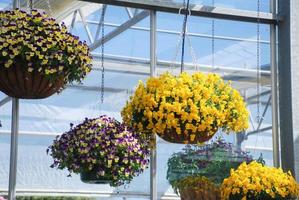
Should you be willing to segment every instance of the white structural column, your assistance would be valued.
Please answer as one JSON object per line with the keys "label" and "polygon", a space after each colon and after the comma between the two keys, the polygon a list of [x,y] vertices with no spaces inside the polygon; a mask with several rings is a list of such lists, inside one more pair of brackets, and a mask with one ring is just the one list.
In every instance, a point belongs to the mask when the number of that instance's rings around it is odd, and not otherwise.
{"label": "white structural column", "polygon": [[[279,127],[278,118],[279,120],[278,113],[278,78],[277,51],[277,29],[275,24],[271,24],[270,27],[270,39],[271,61],[270,63],[271,67],[271,97],[272,119],[272,135],[273,157],[273,163],[275,167],[280,167],[280,153],[279,148],[280,150],[279,139]],[[271,0],[270,6],[271,12],[276,18],[276,0]]]}
{"label": "white structural column", "polygon": [[11,137],[10,156],[10,162],[9,181],[9,200],[16,200],[16,183],[17,165],[17,161],[18,143],[18,139],[19,119],[19,99],[15,98],[14,98],[12,100],[12,118],[11,133]]}
{"label": "white structural column", "polygon": [[299,36],[299,0],[278,0],[278,10],[281,20],[278,25],[278,45],[279,50],[278,54],[279,64],[279,84],[280,126],[281,156],[281,161],[282,167],[286,170],[290,170],[296,177],[297,181],[299,181],[299,83]]}
{"label": "white structural column", "polygon": [[[156,73],[156,66],[157,62],[156,53],[156,11],[151,11],[150,14],[150,75],[155,77]],[[151,150],[150,167],[150,199],[153,200],[157,200],[157,148],[156,150],[157,146],[156,144],[156,148]],[[156,140],[156,136],[154,136],[155,138],[155,142],[157,145]]]}

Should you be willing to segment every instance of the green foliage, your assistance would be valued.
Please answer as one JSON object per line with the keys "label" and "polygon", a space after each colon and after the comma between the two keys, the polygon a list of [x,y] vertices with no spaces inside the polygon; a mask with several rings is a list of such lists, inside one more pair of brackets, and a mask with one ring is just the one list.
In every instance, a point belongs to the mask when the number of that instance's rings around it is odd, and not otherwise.
{"label": "green foliage", "polygon": [[[233,147],[231,143],[226,143],[222,139],[218,139],[210,144],[202,146],[194,146],[188,145],[184,148],[182,152],[175,153],[169,158],[168,163],[167,178],[169,182],[177,193],[177,185],[193,183],[189,178],[187,182],[179,182],[186,177],[206,177],[212,182],[217,185],[220,185],[224,179],[228,177],[231,169],[235,169],[243,162],[249,162],[253,160],[251,156],[246,152],[238,150]],[[196,178],[194,181],[196,182]]]}

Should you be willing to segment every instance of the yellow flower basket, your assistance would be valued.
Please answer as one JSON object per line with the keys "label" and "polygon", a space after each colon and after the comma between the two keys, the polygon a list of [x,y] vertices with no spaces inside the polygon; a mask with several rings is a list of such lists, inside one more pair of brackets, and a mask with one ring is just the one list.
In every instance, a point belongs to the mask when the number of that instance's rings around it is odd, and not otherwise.
{"label": "yellow flower basket", "polygon": [[220,200],[220,187],[209,180],[208,178],[204,177],[190,177],[192,176],[184,178],[177,183],[181,199],[182,200]]}
{"label": "yellow flower basket", "polygon": [[165,73],[158,77],[152,77],[147,80],[146,84],[140,82],[134,94],[123,109],[121,114],[125,123],[133,127],[138,131],[147,135],[155,133],[167,141],[177,143],[193,144],[209,140],[215,133],[220,128],[227,132],[239,132],[248,128],[248,112],[245,104],[239,92],[231,87],[231,83],[225,83],[220,76],[213,74],[194,73],[192,76],[187,73],[183,73],[178,76],[174,76],[169,73]]}
{"label": "yellow flower basket", "polygon": [[228,178],[223,181],[221,188],[221,196],[223,200],[245,200],[268,199],[278,200],[285,199],[292,200],[299,197],[299,186],[298,184],[289,172],[285,173],[280,169],[264,166],[261,164],[254,161],[249,164],[244,163],[240,165],[237,170],[231,170],[231,174]]}
{"label": "yellow flower basket", "polygon": [[0,90],[9,96],[18,98],[33,99],[45,98],[63,89],[65,84],[75,81],[80,82],[91,69],[91,56],[86,42],[81,42],[79,38],[67,32],[67,28],[64,24],[60,25],[53,18],[49,18],[45,13],[41,13],[36,10],[28,12],[17,9],[13,10],[0,11]]}

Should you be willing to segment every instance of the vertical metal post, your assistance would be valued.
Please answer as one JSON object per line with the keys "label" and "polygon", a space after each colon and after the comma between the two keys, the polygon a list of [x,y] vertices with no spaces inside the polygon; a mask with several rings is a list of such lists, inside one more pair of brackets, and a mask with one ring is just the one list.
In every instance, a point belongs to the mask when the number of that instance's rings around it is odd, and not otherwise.
{"label": "vertical metal post", "polygon": [[[272,119],[272,135],[273,157],[273,163],[274,167],[279,167],[280,165],[280,152],[279,137],[279,133],[278,112],[278,76],[277,67],[278,69],[277,62],[277,36],[276,25],[272,24],[270,26],[270,50],[271,62],[270,60],[271,68],[271,97]],[[273,15],[276,16],[276,0],[271,0],[270,6],[270,10]]]}
{"label": "vertical metal post", "polygon": [[9,181],[9,200],[16,200],[16,184],[17,164],[17,160],[18,144],[18,140],[19,120],[19,99],[15,98],[14,98],[12,100],[12,118],[11,133],[11,137],[10,156],[10,162]]}
{"label": "vertical metal post", "polygon": [[[155,77],[156,73],[156,53],[156,11],[152,10],[151,12],[150,10],[150,75]],[[157,200],[157,153],[156,136],[154,136],[155,144],[155,148],[151,150],[150,167],[150,199],[153,200]]]}
{"label": "vertical metal post", "polygon": [[[12,115],[11,132],[11,136],[10,155],[10,165],[9,178],[8,199],[11,200],[16,200],[16,183],[17,163],[17,159],[18,143],[18,139],[19,119],[19,99],[13,97],[12,102]],[[20,6],[20,0],[13,0],[13,9],[19,8]]]}
{"label": "vertical metal post", "polygon": [[299,182],[299,105],[299,92],[298,94],[299,87],[298,83],[299,79],[299,37],[298,39],[299,31],[299,0],[291,0],[287,1],[283,0],[278,0],[278,18],[283,20],[278,20],[278,56],[279,88],[279,118],[281,154],[281,165],[284,170],[290,170]]}
{"label": "vertical metal post", "polygon": [[13,9],[21,7],[20,6],[20,0],[13,0]]}

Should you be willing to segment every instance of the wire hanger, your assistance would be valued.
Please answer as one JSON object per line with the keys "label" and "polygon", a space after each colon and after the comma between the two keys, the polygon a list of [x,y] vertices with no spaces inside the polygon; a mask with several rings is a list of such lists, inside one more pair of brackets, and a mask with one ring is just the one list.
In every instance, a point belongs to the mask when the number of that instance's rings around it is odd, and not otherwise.
{"label": "wire hanger", "polygon": [[[182,31],[182,46],[181,63],[181,74],[184,70],[184,62],[185,46],[186,30],[187,26],[188,14],[191,15],[191,11],[189,7],[190,5],[190,0],[187,0],[187,5],[185,0],[184,0],[183,7],[186,10],[184,15],[184,19]],[[179,13],[181,10],[180,8],[180,10]]]}
{"label": "wire hanger", "polygon": [[187,2],[187,4],[185,0],[183,2],[183,7],[179,9],[178,15],[182,14],[182,10],[185,10],[184,15],[184,17],[183,26],[178,39],[176,47],[176,51],[173,58],[172,59],[170,65],[170,70],[172,71],[179,52],[180,46],[181,44],[181,51],[182,49],[181,58],[181,64],[180,66],[181,70],[179,71],[183,72],[184,71],[184,67],[185,41],[186,37],[188,40],[188,42],[190,47],[190,51],[193,63],[197,69],[197,59],[193,48],[191,42],[191,40],[188,34],[187,33],[187,22],[188,16],[191,16],[191,11],[189,7],[190,3],[189,0]]}

